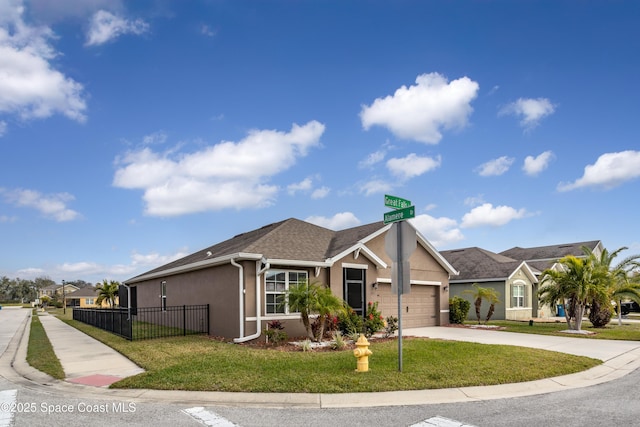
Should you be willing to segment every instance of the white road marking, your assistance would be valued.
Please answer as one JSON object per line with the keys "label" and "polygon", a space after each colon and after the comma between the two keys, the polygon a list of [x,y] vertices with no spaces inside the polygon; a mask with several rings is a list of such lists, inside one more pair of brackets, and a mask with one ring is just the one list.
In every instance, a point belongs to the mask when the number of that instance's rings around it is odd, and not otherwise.
{"label": "white road marking", "polygon": [[0,427],[6,427],[11,426],[13,420],[14,412],[10,409],[15,406],[17,395],[17,390],[5,390],[0,392]]}
{"label": "white road marking", "polygon": [[473,426],[439,416],[436,416],[423,421],[410,427],[473,427]]}
{"label": "white road marking", "polygon": [[195,407],[189,408],[183,411],[192,417],[208,426],[213,427],[237,427],[237,425],[224,418],[212,412],[206,410],[202,407]]}

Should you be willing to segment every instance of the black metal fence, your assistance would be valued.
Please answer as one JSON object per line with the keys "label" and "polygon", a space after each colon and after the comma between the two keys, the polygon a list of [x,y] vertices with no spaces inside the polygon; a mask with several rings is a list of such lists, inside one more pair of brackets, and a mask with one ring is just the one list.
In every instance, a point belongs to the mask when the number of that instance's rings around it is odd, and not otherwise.
{"label": "black metal fence", "polygon": [[162,307],[139,307],[130,311],[125,308],[104,309],[80,308],[73,308],[73,319],[110,332],[130,340],[139,340],[175,336],[182,336],[196,334],[209,334],[209,304],[204,305],[190,305]]}

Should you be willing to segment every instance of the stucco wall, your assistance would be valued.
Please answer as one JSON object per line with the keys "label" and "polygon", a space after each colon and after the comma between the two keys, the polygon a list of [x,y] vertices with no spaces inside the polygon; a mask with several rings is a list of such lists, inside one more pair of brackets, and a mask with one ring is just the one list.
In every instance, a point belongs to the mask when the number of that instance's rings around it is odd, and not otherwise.
{"label": "stucco wall", "polygon": [[211,335],[230,338],[237,337],[239,333],[239,308],[238,269],[231,265],[225,265],[159,278],[144,282],[133,284],[137,290],[137,307],[161,307],[161,281],[166,280],[167,306],[210,304],[210,311],[209,326]]}
{"label": "stucco wall", "polygon": [[[473,293],[475,290],[471,283],[465,284],[455,283],[450,285],[450,297],[458,296],[469,301],[471,305],[467,319],[470,320],[477,320],[475,310]],[[500,299],[500,303],[496,304],[494,313],[491,318],[493,320],[506,320],[506,313],[504,301],[505,295],[505,286],[504,282],[483,282],[478,285],[485,288],[492,288],[496,290]],[[487,300],[483,300],[481,308],[481,321],[484,322],[490,305]],[[469,293],[464,292],[469,290]]]}

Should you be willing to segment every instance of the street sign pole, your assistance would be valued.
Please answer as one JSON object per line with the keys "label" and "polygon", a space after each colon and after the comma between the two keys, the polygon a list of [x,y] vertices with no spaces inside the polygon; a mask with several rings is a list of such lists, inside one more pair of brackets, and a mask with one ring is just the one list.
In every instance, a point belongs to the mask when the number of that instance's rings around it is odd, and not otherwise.
{"label": "street sign pole", "polygon": [[398,371],[402,373],[403,365],[402,329],[402,295],[404,290],[403,269],[402,239],[402,227],[403,221],[397,222],[397,250],[398,280],[397,291],[398,299],[397,297],[398,307]]}
{"label": "street sign pole", "polygon": [[[395,210],[385,213],[383,219],[384,224],[394,223],[387,233],[385,240],[385,250],[393,262],[392,273],[392,291],[397,292],[398,321],[398,371],[402,373],[403,365],[402,316],[402,294],[410,292],[410,272],[409,259],[416,247],[416,239],[415,230],[402,223],[406,220],[415,217],[415,208],[409,200],[403,199],[395,196],[385,195],[385,206]],[[404,276],[405,272],[406,267],[408,276],[405,281]],[[404,265],[406,257],[408,265]],[[408,236],[402,236],[406,232]]]}

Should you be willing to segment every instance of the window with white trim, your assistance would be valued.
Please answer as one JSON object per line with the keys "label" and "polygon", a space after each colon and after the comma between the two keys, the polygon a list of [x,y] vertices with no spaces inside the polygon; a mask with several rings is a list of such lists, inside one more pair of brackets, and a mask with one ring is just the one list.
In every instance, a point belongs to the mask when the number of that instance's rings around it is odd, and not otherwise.
{"label": "window with white trim", "polygon": [[512,307],[525,307],[525,284],[512,284]]}
{"label": "window with white trim", "polygon": [[308,281],[308,273],[304,271],[276,270],[270,270],[265,273],[265,308],[266,314],[289,314],[289,309],[284,303],[289,287]]}

